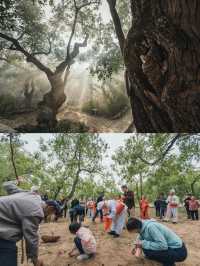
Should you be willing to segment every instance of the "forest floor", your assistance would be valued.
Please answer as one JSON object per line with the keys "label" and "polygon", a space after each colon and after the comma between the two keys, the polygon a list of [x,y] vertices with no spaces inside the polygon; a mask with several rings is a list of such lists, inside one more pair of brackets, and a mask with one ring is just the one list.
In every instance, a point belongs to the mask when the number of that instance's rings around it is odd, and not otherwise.
{"label": "forest floor", "polygon": [[[64,109],[59,113],[57,117],[58,121],[65,120],[67,120],[70,124],[70,122],[75,123],[80,123],[91,129],[91,133],[93,131],[99,133],[104,132],[102,133],[111,132],[116,133],[121,132],[125,132],[127,128],[128,128],[132,121],[132,117],[131,110],[129,110],[121,117],[117,119],[112,119],[101,117],[89,115],[81,112],[72,110]],[[27,124],[32,126],[36,126],[37,124],[36,120],[37,114],[37,112],[32,112],[28,113],[18,114],[12,116],[12,118],[8,119],[1,117],[0,118],[0,124],[8,126],[12,128],[18,128]],[[1,131],[1,126],[0,129]]]}
{"label": "forest floor", "polygon": [[[62,237],[60,239],[57,243],[50,243],[46,244],[40,241],[40,249],[39,247],[40,258],[45,262],[44,266],[139,266],[143,265],[148,266],[157,266],[161,265],[143,258],[135,258],[131,253],[132,243],[136,236],[136,234],[131,235],[125,229],[120,238],[114,239],[106,233],[104,231],[103,226],[97,219],[96,223],[93,223],[88,219],[83,223],[91,229],[94,234],[97,241],[97,253],[94,259],[82,262],[78,262],[75,257],[71,258],[67,255],[73,244],[73,235],[70,234],[68,230],[68,224],[65,219],[61,219],[56,223],[50,223],[42,224],[40,228],[40,235],[49,234],[53,233]],[[174,225],[170,223],[164,223],[170,228],[176,232],[184,241],[188,249],[188,257],[186,261],[182,263],[177,263],[177,266],[200,266],[200,221],[189,221],[182,217],[178,224]],[[26,262],[23,266],[30,266]]]}

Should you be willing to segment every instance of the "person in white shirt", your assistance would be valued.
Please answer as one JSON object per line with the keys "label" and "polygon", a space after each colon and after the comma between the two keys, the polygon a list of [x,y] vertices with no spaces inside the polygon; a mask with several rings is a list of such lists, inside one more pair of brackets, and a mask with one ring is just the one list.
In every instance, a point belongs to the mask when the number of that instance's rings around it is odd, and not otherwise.
{"label": "person in white shirt", "polygon": [[171,189],[168,197],[166,201],[168,205],[167,206],[167,211],[165,221],[169,221],[171,218],[173,223],[177,223],[178,221],[178,214],[179,200],[178,196],[175,195],[175,191],[173,188],[172,191]]}
{"label": "person in white shirt", "polygon": [[119,237],[123,230],[124,225],[125,227],[125,222],[127,214],[127,206],[122,202],[118,200],[106,200],[98,203],[97,208],[98,210],[107,209],[109,213],[108,217],[112,219],[112,223],[111,230],[108,234],[113,235],[113,237]]}
{"label": "person in white shirt", "polygon": [[87,228],[80,225],[82,224],[76,222],[69,225],[69,230],[71,233],[76,235],[76,237],[74,239],[75,246],[73,248],[69,253],[70,258],[71,257],[76,255],[74,254],[75,250],[78,250],[79,254],[76,258],[80,261],[92,258],[95,255],[96,251],[96,242],[95,238],[90,230],[90,229]]}

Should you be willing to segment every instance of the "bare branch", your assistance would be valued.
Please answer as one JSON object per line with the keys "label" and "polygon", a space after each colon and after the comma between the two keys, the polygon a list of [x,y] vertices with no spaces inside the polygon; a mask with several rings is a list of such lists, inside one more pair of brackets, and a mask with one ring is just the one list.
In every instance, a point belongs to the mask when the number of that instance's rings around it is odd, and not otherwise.
{"label": "bare branch", "polygon": [[0,32],[0,38],[2,38],[10,42],[11,42],[13,47],[10,47],[11,50],[13,50],[21,52],[26,57],[27,61],[32,63],[36,66],[42,71],[46,73],[48,77],[49,76],[53,74],[53,73],[50,69],[43,64],[35,57],[25,50],[20,44],[18,40],[5,34]]}
{"label": "bare branch", "polygon": [[159,158],[152,162],[149,162],[141,157],[141,156],[138,155],[138,158],[143,162],[147,164],[152,166],[158,163],[163,160],[168,153],[174,145],[178,139],[182,136],[181,134],[177,134],[166,146],[166,149],[165,150]]}

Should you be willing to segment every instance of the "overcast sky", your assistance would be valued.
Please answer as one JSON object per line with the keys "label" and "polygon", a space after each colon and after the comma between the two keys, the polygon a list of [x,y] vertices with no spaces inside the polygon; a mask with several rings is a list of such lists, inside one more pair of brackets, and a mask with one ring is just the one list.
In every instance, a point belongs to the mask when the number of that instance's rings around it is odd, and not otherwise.
{"label": "overcast sky", "polygon": [[[112,161],[111,157],[118,148],[123,145],[125,140],[131,137],[134,134],[130,134],[108,133],[101,133],[103,134],[99,134],[102,139],[107,143],[108,143],[109,147],[108,153],[108,157],[104,158],[103,162],[104,166],[105,166],[109,169],[111,165]],[[33,133],[35,134],[23,134],[21,135],[23,140],[27,142],[28,143],[24,145],[24,149],[29,152],[31,153],[36,152],[39,147],[39,146],[38,142],[41,137],[45,140],[48,141],[51,137],[52,139],[53,134],[37,134]],[[119,181],[120,178],[114,175],[117,181]]]}
{"label": "overcast sky", "polygon": [[[119,146],[123,145],[124,141],[132,135],[134,134],[127,134],[109,133],[103,133],[99,135],[105,142],[109,144],[110,149],[110,153],[113,153]],[[37,151],[38,147],[38,142],[41,137],[45,140],[49,140],[54,135],[50,134],[37,134],[33,133],[35,134],[25,134],[21,135],[23,140],[27,141],[27,144],[25,144],[24,148],[31,153]]]}

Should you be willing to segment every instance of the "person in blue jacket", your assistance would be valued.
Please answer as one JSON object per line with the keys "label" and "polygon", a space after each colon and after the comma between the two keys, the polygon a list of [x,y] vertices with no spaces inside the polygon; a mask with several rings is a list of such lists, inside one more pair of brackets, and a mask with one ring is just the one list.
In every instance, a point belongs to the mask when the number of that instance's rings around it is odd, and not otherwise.
{"label": "person in blue jacket", "polygon": [[183,242],[180,237],[175,234],[172,230],[165,226],[159,223],[154,220],[150,220],[144,221],[134,218],[130,218],[126,225],[128,232],[134,232],[140,233],[136,241],[136,248],[141,248],[145,256],[149,259],[154,260],[163,264],[163,266],[175,266],[175,262],[180,262],[184,261],[187,257],[187,250]]}

